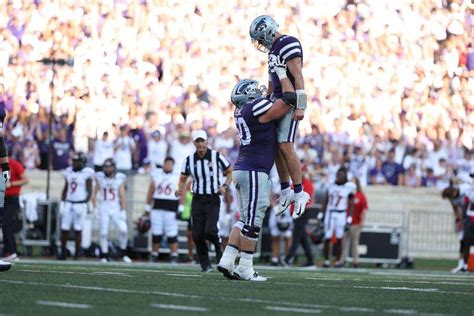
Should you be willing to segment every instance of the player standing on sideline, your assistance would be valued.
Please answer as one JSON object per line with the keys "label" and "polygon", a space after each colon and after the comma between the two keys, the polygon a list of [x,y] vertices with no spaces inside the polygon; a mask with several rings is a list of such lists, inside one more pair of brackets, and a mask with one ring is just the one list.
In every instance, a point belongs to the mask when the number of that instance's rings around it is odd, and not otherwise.
{"label": "player standing on sideline", "polygon": [[[10,181],[10,170],[8,158],[8,153],[6,145],[4,139],[4,122],[6,115],[4,107],[0,107],[0,165],[2,169],[2,175],[4,181],[0,180],[0,226],[4,225],[3,224],[4,208],[4,199],[5,195],[6,183]],[[8,271],[11,267],[11,263],[0,260],[0,271]]]}
{"label": "player standing on sideline", "polygon": [[[234,115],[240,139],[239,155],[234,167],[235,171],[234,182],[239,197],[240,219],[232,229],[228,244],[218,265],[218,269],[226,278],[253,281],[266,281],[266,278],[259,276],[253,267],[253,255],[266,211],[270,207],[271,188],[270,171],[274,163],[277,149],[276,142],[277,125],[276,121],[285,115],[296,102],[296,95],[292,86],[286,75],[286,65],[277,58],[276,63],[276,72],[283,86],[283,92],[282,99],[277,99],[274,103],[269,99],[264,97],[264,88],[258,86],[258,81],[247,79],[239,81],[232,91],[231,100],[236,107]],[[239,266],[234,269],[235,260],[240,250],[241,254]]]}
{"label": "player standing on sideline", "polygon": [[[304,79],[302,74],[303,54],[302,47],[298,39],[278,32],[278,25],[273,18],[267,15],[262,15],[252,21],[249,32],[252,41],[257,45],[257,49],[268,54],[268,65],[269,81],[267,93],[273,101],[282,97],[282,84],[276,72],[277,58],[287,66],[286,74],[296,93],[296,108],[289,111],[279,122],[277,138],[279,148],[275,161],[281,185],[281,196],[279,202],[279,213],[286,211],[294,199],[295,209],[293,215],[295,219],[301,216],[310,197],[302,188],[302,181],[301,164],[294,147],[294,142],[299,121],[304,118],[304,112],[307,106],[307,97],[304,88]],[[289,184],[290,175],[294,186],[294,193]]]}
{"label": "player standing on sideline", "polygon": [[326,195],[322,210],[325,214],[324,223],[325,231],[324,254],[325,259],[323,267],[330,267],[329,254],[329,246],[334,233],[336,237],[335,251],[336,257],[336,267],[341,267],[343,263],[340,263],[342,251],[342,239],[344,235],[345,226],[352,223],[352,216],[346,214],[353,214],[354,206],[354,196],[356,192],[356,186],[353,182],[348,182],[346,169],[342,167],[337,170],[335,183],[329,185]]}
{"label": "player standing on sideline", "polygon": [[152,171],[150,184],[148,190],[145,207],[146,215],[150,215],[152,236],[152,251],[151,255],[152,261],[157,262],[159,254],[159,249],[163,236],[166,235],[170,251],[171,263],[178,263],[178,224],[177,215],[179,204],[179,198],[175,196],[180,175],[176,172],[173,172],[174,168],[174,159],[168,156],[164,161],[163,168],[156,168]]}
{"label": "player standing on sideline", "polygon": [[120,256],[125,263],[132,263],[131,259],[126,255],[126,251],[128,239],[128,234],[126,204],[125,188],[126,176],[124,173],[117,173],[115,161],[111,158],[107,158],[104,162],[103,167],[103,171],[96,174],[96,184],[92,199],[92,203],[95,209],[97,195],[99,192],[99,215],[101,262],[105,263],[109,261],[108,252],[108,240],[109,222],[111,220],[119,231],[119,238]]}
{"label": "player standing on sideline", "polygon": [[60,210],[61,216],[61,252],[57,260],[66,260],[66,245],[70,229],[73,228],[75,232],[75,241],[76,247],[74,259],[76,259],[80,256],[81,250],[82,231],[88,210],[88,203],[92,194],[92,181],[94,173],[93,169],[86,167],[87,158],[84,153],[78,152],[73,155],[72,160],[72,167],[69,167],[64,171],[65,183],[62,193]]}

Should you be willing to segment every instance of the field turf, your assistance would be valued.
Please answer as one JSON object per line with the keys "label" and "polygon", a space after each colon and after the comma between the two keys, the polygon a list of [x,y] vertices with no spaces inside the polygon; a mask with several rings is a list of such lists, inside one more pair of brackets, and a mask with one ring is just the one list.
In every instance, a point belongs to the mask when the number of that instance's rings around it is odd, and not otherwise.
{"label": "field turf", "polygon": [[443,272],[363,269],[356,270],[288,269],[271,269],[267,267],[256,267],[260,274],[271,278],[266,282],[227,281],[219,272],[202,274],[196,265],[133,264],[129,265],[117,263],[102,264],[89,262],[59,262],[31,260],[15,263],[11,270],[0,274],[0,315],[202,315],[206,314],[223,315],[302,315],[306,314],[339,315],[474,315],[474,274],[453,275]]}

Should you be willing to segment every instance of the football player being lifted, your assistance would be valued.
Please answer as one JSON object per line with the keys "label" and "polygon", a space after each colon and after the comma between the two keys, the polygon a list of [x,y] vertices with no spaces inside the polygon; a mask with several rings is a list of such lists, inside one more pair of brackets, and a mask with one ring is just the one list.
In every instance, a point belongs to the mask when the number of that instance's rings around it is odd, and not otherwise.
{"label": "football player being lifted", "polygon": [[180,200],[175,195],[180,175],[179,173],[173,172],[174,168],[174,159],[170,157],[166,157],[162,168],[157,168],[152,171],[150,184],[147,195],[145,209],[146,215],[150,215],[152,236],[152,261],[157,261],[159,254],[159,249],[163,236],[166,235],[170,253],[171,263],[178,263],[178,211]]}
{"label": "football player being lifted", "polygon": [[[286,66],[277,57],[276,64],[276,72],[283,87],[282,97],[273,102],[264,95],[264,87],[259,87],[257,81],[248,79],[240,80],[232,91],[231,100],[236,107],[234,116],[240,139],[239,154],[234,167],[234,181],[239,201],[240,219],[233,227],[230,235],[228,244],[218,265],[218,269],[226,278],[253,281],[263,281],[267,279],[260,276],[253,270],[253,256],[266,210],[270,207],[271,187],[271,182],[269,174],[275,160],[277,148],[276,143],[277,121],[287,113],[296,103],[296,94],[286,74]],[[236,258],[240,250],[241,255],[238,267],[234,268]]]}
{"label": "football player being lifted", "polygon": [[[281,195],[277,212],[281,215],[290,205],[295,200],[295,206],[293,218],[298,218],[304,211],[307,203],[311,198],[302,188],[302,177],[300,161],[294,147],[294,143],[299,121],[303,119],[307,103],[307,98],[304,88],[304,81],[302,73],[303,51],[300,42],[294,37],[282,34],[278,30],[278,25],[273,18],[267,15],[262,15],[253,20],[249,29],[250,36],[257,49],[268,54],[268,65],[269,81],[267,94],[273,101],[282,97],[283,90],[281,81],[276,73],[277,58],[288,66],[286,74],[296,94],[296,107],[292,109],[279,121],[277,138],[278,142],[278,150],[275,161],[281,185]],[[290,175],[294,186],[294,192],[290,186]]]}
{"label": "football player being lifted", "polygon": [[74,259],[77,259],[81,254],[81,248],[82,230],[88,211],[88,203],[92,194],[92,184],[94,173],[93,169],[86,167],[87,158],[83,152],[78,152],[73,154],[72,159],[72,167],[68,167],[63,174],[65,178],[65,184],[62,192],[60,209],[61,217],[61,252],[58,258],[60,260],[66,260],[66,245],[68,238],[69,232],[72,228],[75,233],[75,243],[76,247]]}
{"label": "football player being lifted", "polygon": [[352,216],[354,208],[354,197],[357,187],[353,182],[349,182],[347,176],[347,171],[343,166],[337,170],[335,183],[330,184],[327,190],[322,210],[325,213],[324,218],[325,237],[324,246],[324,255],[325,259],[323,267],[330,267],[329,254],[329,246],[334,233],[336,238],[336,242],[334,252],[336,256],[336,267],[342,267],[343,262],[341,262],[342,246],[342,240],[346,226],[352,224]]}
{"label": "football player being lifted", "polygon": [[[114,159],[109,158],[104,161],[103,167],[103,171],[96,174],[96,184],[92,200],[95,209],[98,204],[100,235],[100,245],[101,255],[100,253],[101,262],[105,263],[109,261],[108,236],[109,226],[110,220],[119,232],[119,254],[123,261],[127,263],[132,263],[131,259],[126,255],[126,251],[128,239],[128,234],[125,185],[126,185],[126,175],[117,171]],[[97,202],[98,195],[98,203]]]}

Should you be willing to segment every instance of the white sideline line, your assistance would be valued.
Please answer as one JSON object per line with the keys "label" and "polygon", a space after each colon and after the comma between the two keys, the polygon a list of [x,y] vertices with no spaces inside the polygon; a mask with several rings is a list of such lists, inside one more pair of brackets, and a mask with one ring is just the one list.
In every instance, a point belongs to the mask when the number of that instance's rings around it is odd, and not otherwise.
{"label": "white sideline line", "polygon": [[419,313],[415,310],[399,309],[387,309],[389,310],[384,310],[384,313],[395,314],[409,315],[413,315]]}
{"label": "white sideline line", "polygon": [[375,310],[371,308],[353,307],[342,307],[338,310],[345,312],[359,312],[368,313],[375,312]]}
{"label": "white sideline line", "polygon": [[151,304],[150,306],[154,308],[167,309],[185,311],[200,312],[204,312],[208,311],[208,309],[203,307],[189,306],[185,306],[166,304]]}
{"label": "white sideline line", "polygon": [[284,307],[272,306],[266,306],[265,309],[267,310],[281,312],[303,313],[312,314],[316,314],[321,313],[321,310],[313,309],[293,308]]}
{"label": "white sideline line", "polygon": [[113,275],[122,276],[126,276],[126,274],[125,273],[117,272],[100,271],[96,271],[98,272],[92,272],[93,275]]}
{"label": "white sideline line", "polygon": [[169,276],[186,277],[202,277],[202,275],[192,274],[183,274],[173,273],[169,273],[165,275]]}
{"label": "white sideline line", "polygon": [[45,273],[60,274],[83,275],[97,276],[104,275],[116,276],[125,277],[132,277],[132,276],[124,274],[125,273],[107,272],[99,272],[101,271],[93,272],[78,272],[68,271],[48,270],[35,270],[21,269],[16,271],[20,272],[37,273],[41,274]]}
{"label": "white sideline line", "polygon": [[84,309],[88,309],[92,308],[92,306],[88,304],[83,304],[71,303],[52,301],[43,301],[41,300],[36,302],[39,305],[52,306],[69,308]]}
{"label": "white sideline line", "polygon": [[368,289],[381,289],[386,290],[405,291],[425,292],[438,292],[439,290],[440,289],[432,288],[419,288],[399,287],[392,287],[384,286],[380,287],[374,286],[353,286],[353,288]]}

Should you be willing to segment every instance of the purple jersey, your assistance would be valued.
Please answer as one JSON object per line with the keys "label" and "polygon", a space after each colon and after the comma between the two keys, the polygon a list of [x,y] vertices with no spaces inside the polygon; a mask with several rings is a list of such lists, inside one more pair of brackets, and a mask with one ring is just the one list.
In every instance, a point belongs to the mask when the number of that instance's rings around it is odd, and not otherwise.
{"label": "purple jersey", "polygon": [[[282,89],[281,84],[277,75],[275,71],[274,66],[277,56],[280,56],[282,60],[287,64],[287,62],[295,58],[300,57],[303,62],[303,52],[301,44],[297,38],[291,36],[283,35],[273,43],[272,47],[269,52],[268,59],[268,68],[269,76],[271,80],[273,87],[273,91],[274,97],[278,98],[282,98]],[[295,86],[295,79],[291,74],[289,70],[287,70],[287,75],[294,88]]]}
{"label": "purple jersey", "polygon": [[268,98],[259,98],[248,103],[240,109],[236,109],[234,116],[237,128],[239,132],[240,142],[239,154],[234,166],[234,170],[240,170],[255,171],[269,173],[275,161],[277,144],[276,139],[277,121],[273,121],[268,123],[260,123],[258,118],[269,110],[273,104]]}

